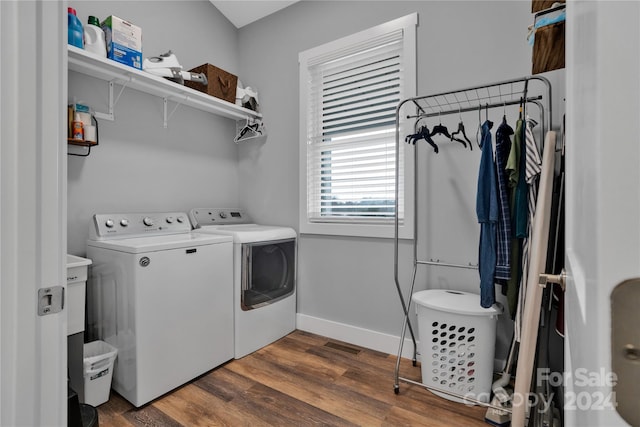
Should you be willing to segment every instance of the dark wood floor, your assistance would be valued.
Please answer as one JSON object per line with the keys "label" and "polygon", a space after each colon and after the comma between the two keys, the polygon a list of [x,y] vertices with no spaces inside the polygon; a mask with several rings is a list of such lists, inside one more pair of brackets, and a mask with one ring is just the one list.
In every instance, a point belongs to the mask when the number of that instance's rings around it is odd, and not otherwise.
{"label": "dark wood floor", "polygon": [[[486,426],[484,419],[485,409],[457,403],[435,396],[420,386],[400,382],[400,394],[394,394],[394,380],[395,356],[381,353],[300,331],[296,331],[277,342],[241,359],[229,362],[137,410],[112,390],[110,401],[98,407],[100,426],[308,426],[312,425],[339,426],[359,425],[364,426]],[[420,367],[413,367],[410,360],[403,360],[400,376],[421,381]]]}

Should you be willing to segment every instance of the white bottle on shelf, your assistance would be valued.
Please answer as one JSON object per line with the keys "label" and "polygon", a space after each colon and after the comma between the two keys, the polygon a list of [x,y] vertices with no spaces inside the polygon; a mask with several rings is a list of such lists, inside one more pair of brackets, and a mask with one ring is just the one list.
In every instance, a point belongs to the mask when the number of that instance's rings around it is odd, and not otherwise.
{"label": "white bottle on shelf", "polygon": [[104,31],[100,27],[98,18],[94,16],[89,16],[88,21],[88,25],[84,26],[84,48],[85,50],[96,54],[103,57],[107,57],[106,48],[106,44]]}

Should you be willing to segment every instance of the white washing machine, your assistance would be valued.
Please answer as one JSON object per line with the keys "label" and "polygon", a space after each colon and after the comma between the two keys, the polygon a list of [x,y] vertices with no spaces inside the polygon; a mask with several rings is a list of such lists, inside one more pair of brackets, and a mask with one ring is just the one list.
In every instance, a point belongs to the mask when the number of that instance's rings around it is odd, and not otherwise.
{"label": "white washing machine", "polygon": [[233,259],[234,277],[234,323],[235,347],[234,358],[239,359],[273,342],[295,330],[296,324],[296,280],[297,234],[292,228],[254,224],[243,210],[236,209],[198,208],[190,210],[190,218],[195,232],[231,235],[234,241]]}
{"label": "white washing machine", "polygon": [[91,338],[105,341],[118,349],[113,376],[113,388],[137,408],[233,358],[233,286],[232,255],[233,245],[231,236],[192,233],[187,213],[173,212],[159,214],[101,214],[93,216],[87,248],[87,256],[93,260],[87,291],[88,330]]}

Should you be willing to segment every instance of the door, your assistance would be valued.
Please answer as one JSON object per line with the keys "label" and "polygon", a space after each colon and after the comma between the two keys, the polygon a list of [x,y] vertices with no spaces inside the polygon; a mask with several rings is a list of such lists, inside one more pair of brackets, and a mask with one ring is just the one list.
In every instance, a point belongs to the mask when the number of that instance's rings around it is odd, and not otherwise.
{"label": "door", "polygon": [[245,311],[261,307],[278,301],[289,296],[295,291],[296,269],[296,239],[288,239],[284,240],[242,244],[242,263],[241,309]]}
{"label": "door", "polygon": [[66,35],[64,2],[38,1],[0,1],[0,193],[0,425],[17,426],[66,425],[66,310],[43,316],[37,314],[38,289],[65,285],[66,211],[66,137],[64,101],[67,97],[66,58]]}
{"label": "door", "polygon": [[566,251],[567,286],[565,298],[566,313],[565,378],[566,394],[564,415],[567,426],[627,426],[614,407],[615,403],[623,397],[614,395],[611,359],[611,292],[623,280],[640,277],[640,145],[639,141],[640,129],[640,65],[638,53],[640,49],[640,2],[611,2],[573,1],[568,3],[566,64],[567,90],[567,148],[566,152],[567,192]]}

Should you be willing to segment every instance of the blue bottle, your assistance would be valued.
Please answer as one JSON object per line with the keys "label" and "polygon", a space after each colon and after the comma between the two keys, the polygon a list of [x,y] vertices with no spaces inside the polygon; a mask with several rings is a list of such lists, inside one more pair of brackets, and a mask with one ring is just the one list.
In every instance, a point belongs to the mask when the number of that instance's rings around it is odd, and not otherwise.
{"label": "blue bottle", "polygon": [[82,24],[80,20],[76,15],[76,9],[69,7],[68,10],[68,44],[75,46],[79,48],[84,48],[83,43],[83,28]]}

